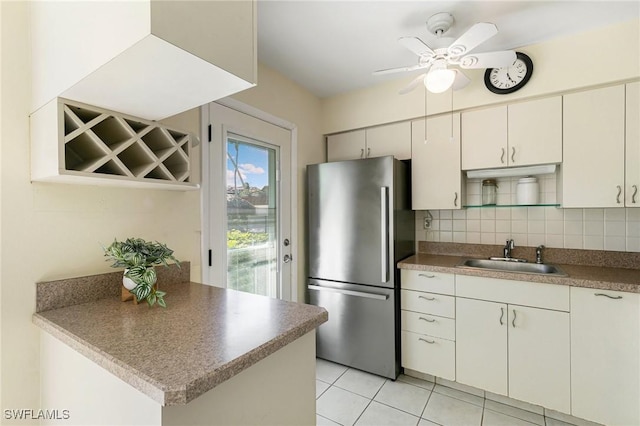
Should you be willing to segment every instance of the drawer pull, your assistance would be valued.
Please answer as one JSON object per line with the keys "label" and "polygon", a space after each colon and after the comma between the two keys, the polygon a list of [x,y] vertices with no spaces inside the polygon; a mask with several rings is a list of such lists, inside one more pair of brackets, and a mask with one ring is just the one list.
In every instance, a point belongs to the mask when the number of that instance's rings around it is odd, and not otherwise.
{"label": "drawer pull", "polygon": [[417,297],[425,300],[432,301],[437,300],[433,297],[431,298],[424,296],[420,295]]}
{"label": "drawer pull", "polygon": [[514,310],[513,308],[513,316],[512,325],[515,329],[516,312],[515,308]]}
{"label": "drawer pull", "polygon": [[624,297],[622,296],[612,296],[602,293],[596,293],[593,295],[598,296],[603,296],[612,299],[621,299]]}
{"label": "drawer pull", "polygon": [[434,341],[422,338],[421,336],[418,340],[425,342],[429,344],[433,344],[436,342]]}
{"label": "drawer pull", "polygon": [[418,276],[428,278],[434,278],[437,276],[433,275],[429,275],[421,273],[419,274],[418,275]]}
{"label": "drawer pull", "polygon": [[433,319],[430,319],[422,317],[419,317],[419,320],[421,320],[431,323],[433,323],[437,320]]}
{"label": "drawer pull", "polygon": [[499,320],[501,327],[504,323],[503,322],[504,313],[504,309],[505,308],[501,307],[501,315]]}

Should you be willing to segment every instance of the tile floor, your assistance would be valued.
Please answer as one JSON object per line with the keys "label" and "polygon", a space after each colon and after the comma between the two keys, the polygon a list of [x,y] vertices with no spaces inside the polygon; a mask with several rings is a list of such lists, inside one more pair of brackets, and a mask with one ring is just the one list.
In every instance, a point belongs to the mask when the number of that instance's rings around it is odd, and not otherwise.
{"label": "tile floor", "polygon": [[[554,416],[566,420],[562,421],[549,417],[542,407],[535,407],[532,412],[439,384],[402,375],[394,381],[317,358],[316,367],[316,417],[317,425],[341,425],[345,426],[358,425],[383,426],[390,425],[437,426],[462,426],[473,425],[496,426],[565,426],[573,424],[566,421],[580,420],[558,413]],[[574,424],[590,426],[595,424],[589,422],[579,421]]]}

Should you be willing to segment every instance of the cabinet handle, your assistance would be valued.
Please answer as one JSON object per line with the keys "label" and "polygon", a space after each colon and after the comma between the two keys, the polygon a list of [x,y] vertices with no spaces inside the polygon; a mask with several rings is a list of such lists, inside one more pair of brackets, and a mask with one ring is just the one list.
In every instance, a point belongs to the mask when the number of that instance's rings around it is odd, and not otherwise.
{"label": "cabinet handle", "polygon": [[505,150],[506,149],[502,148],[501,161],[502,164],[504,164]]}
{"label": "cabinet handle", "polygon": [[512,151],[511,160],[512,163],[515,163],[515,158],[514,160],[515,152],[516,152],[515,147],[512,147]]}
{"label": "cabinet handle", "polygon": [[634,190],[633,194],[632,195],[632,203],[635,204],[636,202],[636,196],[638,192],[638,186],[636,185],[632,185],[632,187]]}
{"label": "cabinet handle", "polygon": [[421,336],[418,340],[431,344],[433,344],[436,342],[434,341],[422,338]]}
{"label": "cabinet handle", "polygon": [[612,299],[621,299],[624,297],[622,296],[612,296],[602,293],[596,293],[593,295],[598,296],[603,296]]}
{"label": "cabinet handle", "polygon": [[361,151],[360,158],[364,158],[364,148],[362,148]]}
{"label": "cabinet handle", "polygon": [[499,320],[501,327],[504,323],[503,322],[504,313],[504,309],[505,308],[501,307],[501,315]]}
{"label": "cabinet handle", "polygon": [[370,155],[370,148],[367,148],[367,159]]}
{"label": "cabinet handle", "polygon": [[516,312],[515,308],[514,310],[513,308],[513,316],[512,325],[515,329]]}
{"label": "cabinet handle", "polygon": [[432,301],[437,300],[434,298],[429,298],[425,296],[420,295],[417,297],[425,300]]}
{"label": "cabinet handle", "polygon": [[456,192],[453,193],[455,194],[454,201],[454,206],[457,207],[458,193]]}
{"label": "cabinet handle", "polygon": [[419,274],[418,275],[418,276],[428,278],[434,278],[437,276],[433,275],[429,275],[421,273]]}
{"label": "cabinet handle", "polygon": [[620,204],[621,203],[620,198],[622,191],[622,189],[620,185],[617,185],[618,192],[616,198],[616,203]]}
{"label": "cabinet handle", "polygon": [[419,320],[423,320],[430,323],[433,323],[437,320],[433,319],[428,319],[423,317],[419,317]]}

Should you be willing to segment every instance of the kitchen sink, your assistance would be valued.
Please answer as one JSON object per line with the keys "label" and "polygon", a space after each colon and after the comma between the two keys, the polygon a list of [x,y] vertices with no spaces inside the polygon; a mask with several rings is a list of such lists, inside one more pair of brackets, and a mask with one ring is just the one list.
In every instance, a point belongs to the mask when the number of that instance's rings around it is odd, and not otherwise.
{"label": "kitchen sink", "polygon": [[459,268],[480,269],[520,273],[559,276],[567,276],[567,274],[555,265],[520,262],[501,260],[479,259],[468,259],[455,266]]}

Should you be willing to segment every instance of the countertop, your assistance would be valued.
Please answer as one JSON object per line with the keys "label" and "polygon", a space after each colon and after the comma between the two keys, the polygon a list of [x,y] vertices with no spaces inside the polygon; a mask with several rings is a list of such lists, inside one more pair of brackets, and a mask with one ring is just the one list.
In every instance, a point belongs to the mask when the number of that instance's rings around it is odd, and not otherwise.
{"label": "countertop", "polygon": [[468,275],[524,281],[583,287],[605,290],[610,290],[640,293],[640,270],[632,269],[562,264],[553,263],[567,273],[567,277],[486,270],[459,268],[455,266],[474,256],[454,256],[418,253],[398,263],[398,267],[402,269],[420,270],[455,274],[462,275]]}
{"label": "countertop", "polygon": [[109,297],[74,305],[34,313],[32,322],[162,405],[185,404],[244,370],[327,321],[329,315],[323,308],[273,299],[232,290],[228,290],[192,282],[175,282],[163,283],[162,290],[166,292],[167,309],[156,306],[149,308],[146,303],[136,305],[131,302],[121,302],[118,297]]}

